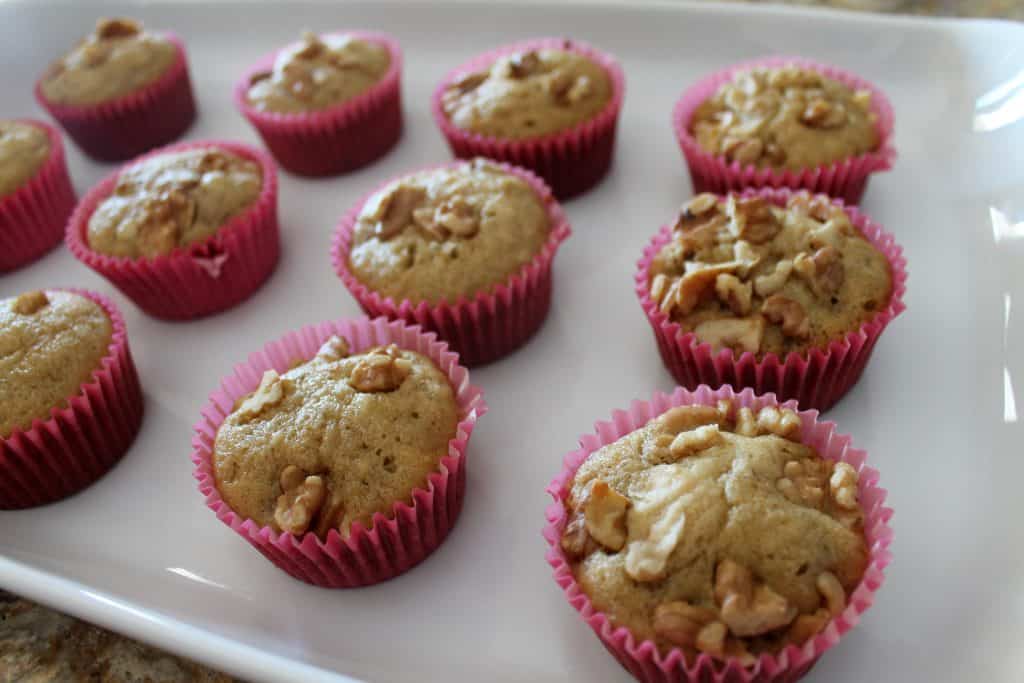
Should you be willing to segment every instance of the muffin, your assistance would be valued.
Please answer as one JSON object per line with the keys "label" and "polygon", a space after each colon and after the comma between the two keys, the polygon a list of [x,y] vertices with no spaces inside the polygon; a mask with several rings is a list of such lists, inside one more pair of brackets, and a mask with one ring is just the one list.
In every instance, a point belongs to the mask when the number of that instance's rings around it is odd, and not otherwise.
{"label": "muffin", "polygon": [[483,55],[449,73],[434,92],[433,113],[455,156],[462,158],[482,156],[528,168],[544,179],[560,199],[578,195],[599,182],[607,172],[612,160],[616,124],[624,91],[624,77],[616,60],[582,43],[563,39],[542,39],[505,47]]}
{"label": "muffin", "polygon": [[173,34],[158,34],[146,31],[141,23],[125,18],[99,19],[93,33],[87,36],[69,52],[52,64],[37,83],[36,94],[38,102],[52,114],[87,155],[102,161],[123,160],[172,141],[184,133],[194,120],[196,113],[183,45]]}
{"label": "muffin", "polygon": [[891,513],[880,506],[885,494],[875,486],[876,473],[863,466],[864,454],[849,448],[849,438],[834,436],[834,427],[747,391],[737,397],[728,387],[714,391],[702,386],[694,395],[681,389],[618,413],[614,424],[599,424],[598,436],[581,439],[584,448],[567,457],[565,469],[548,490],[557,498],[545,534],[552,546],[549,558],[568,597],[619,660],[641,680],[708,681],[731,669],[729,680],[794,681],[856,621],[881,583],[891,534],[885,525]]}
{"label": "muffin", "polygon": [[[691,387],[712,381],[778,392],[782,398],[799,398],[802,406],[823,409],[835,402],[856,380],[873,345],[874,337],[899,310],[905,277],[898,248],[875,226],[869,225],[861,215],[821,195],[766,192],[722,197],[704,193],[686,203],[674,225],[658,235],[638,273],[638,293],[659,338],[666,363],[680,383]],[[797,377],[791,370],[775,375],[780,362],[794,369],[838,353],[847,355],[856,348],[866,352],[857,362],[827,363],[807,377]],[[720,364],[708,370],[708,363],[685,358],[696,351]]]}
{"label": "muffin", "polygon": [[695,190],[721,192],[761,186],[800,188],[841,197],[853,204],[859,200],[871,172],[889,169],[894,153],[889,145],[892,129],[892,111],[883,93],[861,79],[833,68],[801,60],[781,58],[738,65],[709,77],[684,93],[674,112],[676,132],[690,168]]}
{"label": "muffin", "polygon": [[142,397],[119,313],[108,300],[85,291],[39,290],[0,300],[0,345],[4,350],[0,364],[0,438],[3,447],[0,456],[0,508],[17,508],[43,504],[71,495],[100,477],[124,454],[138,431],[142,413]]}
{"label": "muffin", "polygon": [[557,247],[570,233],[564,215],[541,180],[522,170],[480,159],[423,170],[393,180],[373,193],[344,218],[334,241],[334,268],[367,313],[405,320],[435,331],[458,351],[467,365],[478,365],[501,357],[527,341],[543,322],[550,304],[550,268]]}
{"label": "muffin", "polygon": [[404,572],[438,548],[460,512],[465,482],[465,447],[477,417],[487,410],[481,395],[443,343],[415,328],[383,320],[354,319],[305,328],[267,346],[222,383],[223,392],[215,392],[196,427],[193,458],[201,490],[218,516],[290,575],[321,586],[350,587],[376,583]]}
{"label": "muffin", "polygon": [[276,168],[268,157],[239,143],[210,141],[191,143],[159,150],[134,161],[99,184],[83,199],[68,226],[67,242],[78,259],[108,278],[150,315],[170,319],[193,318],[229,308],[251,295],[275,268],[279,253],[276,205]]}
{"label": "muffin", "polygon": [[374,161],[392,148],[401,136],[402,120],[400,85],[401,50],[390,37],[380,34],[356,31],[318,35],[307,30],[298,42],[263,58],[246,72],[235,88],[235,105],[257,130],[274,156],[285,169],[301,175],[314,176],[333,175],[353,170]]}
{"label": "muffin", "polygon": [[30,120],[0,120],[0,272],[12,270],[35,260],[49,251],[60,242],[68,218],[77,202],[67,168],[59,133],[48,125]]}

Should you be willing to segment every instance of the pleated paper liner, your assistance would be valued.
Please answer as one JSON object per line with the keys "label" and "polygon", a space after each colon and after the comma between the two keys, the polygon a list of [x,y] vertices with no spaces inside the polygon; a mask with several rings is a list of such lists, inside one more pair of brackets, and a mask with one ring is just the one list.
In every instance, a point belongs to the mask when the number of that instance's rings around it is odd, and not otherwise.
{"label": "pleated paper liner", "polygon": [[374,161],[388,152],[400,139],[403,127],[401,93],[402,52],[397,42],[385,34],[363,31],[347,31],[343,33],[383,46],[390,56],[389,68],[382,78],[368,90],[349,100],[322,110],[298,113],[278,113],[259,110],[248,102],[247,94],[253,75],[270,70],[280,50],[265,56],[247,70],[234,87],[234,104],[257,131],[276,160],[285,169],[296,174],[315,177],[335,175],[355,170]]}
{"label": "pleated paper liner", "polygon": [[[833,340],[825,347],[813,348],[803,352],[791,352],[783,358],[769,352],[760,359],[747,351],[737,358],[730,349],[713,350],[709,343],[700,343],[693,332],[683,332],[679,324],[671,320],[650,297],[648,282],[651,263],[662,247],[672,239],[672,226],[664,226],[644,250],[635,278],[635,291],[654,333],[664,364],[679,384],[690,389],[702,384],[713,386],[727,384],[737,389],[751,387],[758,393],[775,393],[782,400],[796,399],[801,407],[826,411],[856,384],[869,360],[876,343],[888,324],[906,308],[903,302],[907,281],[906,261],[893,236],[855,207],[845,206],[841,200],[831,200],[847,212],[854,227],[888,260],[892,278],[892,291],[889,301],[868,320],[841,338]],[[785,205],[792,192],[769,189],[744,191],[741,196],[760,196],[777,205]]]}
{"label": "pleated paper liner", "polygon": [[65,242],[76,258],[111,282],[149,315],[168,320],[186,320],[219,312],[232,307],[251,296],[272,273],[278,261],[280,248],[277,208],[277,167],[269,156],[246,145],[229,141],[208,140],[184,143],[156,150],[131,162],[129,166],[155,155],[207,147],[223,150],[260,164],[262,174],[262,187],[259,196],[248,209],[233,218],[209,238],[153,258],[127,258],[110,256],[93,251],[87,243],[88,222],[99,204],[113,192],[122,169],[112,174],[92,189],[80,202],[68,224]]}
{"label": "pleated paper liner", "polygon": [[[611,653],[636,679],[645,683],[788,683],[800,679],[826,651],[837,645],[843,636],[856,626],[862,614],[873,604],[876,593],[884,582],[884,572],[891,560],[892,530],[889,525],[893,510],[884,506],[887,491],[878,486],[879,472],[866,465],[866,452],[852,447],[850,437],[838,434],[833,422],[818,422],[816,410],[799,412],[803,424],[801,441],[812,447],[825,459],[850,463],[859,473],[858,499],[865,512],[864,528],[869,555],[868,566],[859,585],[849,596],[847,606],[840,615],[832,619],[823,631],[800,647],[791,644],[777,654],[761,654],[752,666],[746,667],[737,659],[716,660],[704,652],[688,661],[682,650],[674,649],[663,655],[650,640],[639,641],[626,627],[615,627],[607,615],[597,610],[575,579],[569,562],[559,545],[567,520],[564,504],[575,473],[591,453],[639,428],[671,407],[683,405],[715,405],[719,399],[734,400],[738,406],[747,406],[756,411],[762,407],[780,405],[772,394],[759,396],[749,389],[736,393],[727,385],[714,391],[705,385],[692,392],[679,387],[671,394],[656,393],[650,402],[634,401],[627,410],[615,410],[610,421],[596,423],[595,432],[581,437],[580,448],[565,456],[563,469],[546,490],[555,500],[546,510],[547,524],[542,533],[549,546],[546,557],[554,570],[554,577],[568,601]],[[796,404],[791,401],[781,405],[796,410]]]}
{"label": "pleated paper liner", "polygon": [[[794,57],[771,57],[737,64],[709,75],[685,91],[676,104],[673,113],[673,127],[689,169],[695,193],[708,192],[723,194],[730,191],[764,187],[802,189],[843,199],[848,204],[859,203],[872,173],[890,170],[896,155],[892,142],[894,119],[892,107],[884,93],[871,83],[857,76],[832,66]],[[871,109],[877,115],[878,147],[873,151],[827,165],[796,170],[757,168],[754,164],[742,165],[737,161],[730,162],[723,156],[712,155],[701,147],[690,131],[692,117],[697,108],[715,93],[722,84],[730,81],[736,72],[758,67],[780,67],[790,64],[812,69],[855,90],[864,89],[871,91]]]}
{"label": "pleated paper liner", "polygon": [[166,72],[151,83],[135,91],[110,101],[89,105],[70,105],[54,103],[47,100],[42,89],[43,76],[36,84],[35,95],[40,105],[48,111],[87,155],[98,161],[124,161],[159,146],[172,142],[185,133],[197,116],[184,45],[178,37],[169,33],[161,33],[176,49],[176,59]]}
{"label": "pleated paper liner", "polygon": [[[543,181],[528,171],[505,164],[496,164],[503,170],[520,178],[532,188],[547,211],[550,231],[547,241],[533,259],[505,281],[469,300],[460,297],[455,303],[442,302],[433,304],[427,302],[397,301],[371,290],[356,277],[349,267],[349,257],[358,216],[366,202],[372,195],[398,178],[388,181],[364,197],[342,218],[332,241],[332,261],[336,272],[367,315],[403,320],[435,332],[459,353],[461,362],[470,368],[497,360],[525,344],[541,327],[549,311],[552,293],[552,263],[559,246],[572,233],[565,213]],[[455,161],[435,168],[451,168],[468,162]]]}
{"label": "pleated paper liner", "polygon": [[[478,418],[488,410],[481,390],[470,383],[468,371],[458,364],[458,358],[434,334],[387,319],[354,318],[332,321],[290,332],[239,364],[231,375],[225,377],[202,411],[202,419],[194,425],[193,450],[194,475],[208,507],[224,522],[278,567],[299,580],[324,587],[359,587],[391,579],[418,564],[442,543],[458,519],[465,491],[468,442]],[[299,537],[277,531],[240,517],[224,502],[216,486],[212,460],[217,431],[239,398],[255,391],[265,370],[272,368],[284,374],[298,358],[311,359],[323,343],[334,334],[347,339],[354,354],[379,345],[392,344],[427,355],[448,378],[455,395],[459,417],[456,435],[449,443],[448,454],[441,458],[437,471],[430,475],[424,486],[413,490],[409,501],[396,501],[388,515],[376,513],[369,528],[354,523],[347,539],[333,529],[325,542],[310,532]]]}
{"label": "pleated paper liner", "polygon": [[13,192],[0,198],[0,272],[9,271],[31,263],[40,258],[61,242],[67,221],[78,201],[67,169],[65,154],[60,134],[53,126],[34,120],[22,119],[17,122],[38,127],[46,132],[50,146],[49,155],[34,176]]}
{"label": "pleated paper liner", "polygon": [[[614,58],[582,42],[560,38],[542,38],[509,45],[485,53],[449,72],[434,91],[431,104],[434,118],[448,142],[454,156],[465,159],[480,156],[526,168],[543,178],[558,199],[567,199],[585,192],[599,182],[609,170],[613,157],[617,122],[625,91],[625,78],[621,67]],[[612,82],[612,96],[604,109],[592,118],[564,131],[540,137],[520,140],[505,140],[486,136],[459,128],[449,120],[442,107],[442,98],[448,86],[466,74],[488,68],[500,57],[522,51],[556,49],[578,53],[603,67]]]}
{"label": "pleated paper liner", "polygon": [[70,292],[89,298],[102,308],[112,322],[112,337],[106,354],[93,374],[67,402],[65,407],[52,409],[48,418],[34,420],[29,428],[16,430],[0,441],[0,509],[17,509],[38,506],[65,498],[85,488],[101,477],[117,463],[130,447],[140,429],[144,408],[144,401],[137,372],[130,352],[123,316],[109,299],[93,292],[76,289],[65,289]]}

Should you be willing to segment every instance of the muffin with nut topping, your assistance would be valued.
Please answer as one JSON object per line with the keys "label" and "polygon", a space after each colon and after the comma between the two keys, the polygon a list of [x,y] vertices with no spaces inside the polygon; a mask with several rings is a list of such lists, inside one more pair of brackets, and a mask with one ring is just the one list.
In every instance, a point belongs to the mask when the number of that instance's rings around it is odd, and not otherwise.
{"label": "muffin with nut topping", "polygon": [[858,500],[858,473],[850,464],[824,459],[813,447],[801,442],[803,426],[800,416],[789,409],[765,406],[756,411],[724,399],[716,405],[675,406],[642,427],[593,452],[577,469],[564,502],[568,520],[559,542],[577,582],[597,610],[606,614],[613,625],[626,627],[638,640],[652,640],[664,654],[677,647],[692,657],[703,652],[718,660],[734,658],[750,666],[761,653],[778,653],[789,644],[801,646],[842,613],[869,564],[863,526],[864,512]]}
{"label": "muffin with nut topping", "polygon": [[677,135],[690,167],[695,189],[721,192],[770,185],[823,192],[855,203],[862,193],[869,173],[889,168],[893,155],[889,144],[892,128],[892,110],[883,94],[864,80],[836,69],[800,60],[782,58],[739,65],[710,76],[687,91],[677,105],[674,118]]}
{"label": "muffin with nut topping", "polygon": [[124,18],[105,18],[98,21],[94,30],[69,52],[51,64],[37,84],[36,95],[41,104],[55,116],[87,154],[101,160],[122,160],[171,141],[185,131],[196,116],[183,45],[174,35],[147,31],[140,22]]}
{"label": "muffin with nut topping", "polygon": [[[550,262],[558,245],[568,234],[568,224],[546,186],[527,171],[479,159],[412,173],[385,184],[345,218],[336,238],[334,257],[338,274],[368,312],[420,322],[440,333],[471,365],[498,357],[527,339],[543,320],[550,297]],[[476,331],[439,327],[436,321],[458,321],[481,315],[496,306],[506,308],[503,325],[517,324],[521,327],[479,330],[488,337],[472,338]],[[462,314],[441,312],[473,307]]]}
{"label": "muffin with nut topping", "polygon": [[530,168],[543,177],[552,187],[557,196],[564,198],[581,193],[600,180],[610,166],[616,121],[623,93],[622,71],[611,58],[580,42],[553,39],[533,41],[508,47],[482,56],[448,74],[434,93],[434,115],[457,157],[484,156]]}
{"label": "muffin with nut topping", "polygon": [[235,87],[235,105],[257,130],[277,160],[287,169],[298,174],[312,176],[332,175],[353,170],[369,163],[386,153],[400,138],[402,127],[400,84],[401,52],[396,42],[386,35],[359,31],[318,34],[306,30],[299,41],[263,58],[246,71]]}

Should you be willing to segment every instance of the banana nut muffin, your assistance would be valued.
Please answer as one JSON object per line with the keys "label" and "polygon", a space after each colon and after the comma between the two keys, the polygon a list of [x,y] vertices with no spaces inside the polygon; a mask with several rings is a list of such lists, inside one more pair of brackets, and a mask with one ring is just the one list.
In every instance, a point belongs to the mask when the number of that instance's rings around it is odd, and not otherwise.
{"label": "banana nut muffin", "polygon": [[727,160],[764,167],[791,169],[812,168],[851,158],[876,149],[879,143],[876,116],[871,110],[871,91],[854,90],[809,68],[788,65],[780,67],[760,67],[738,72],[695,111],[690,124],[691,132],[704,150],[715,155],[724,155]]}
{"label": "banana nut muffin", "polygon": [[460,296],[470,298],[504,281],[533,259],[546,242],[551,228],[543,201],[525,180],[487,161],[479,160],[421,172],[396,180],[370,198],[359,213],[349,257],[350,267],[357,278],[370,289],[399,301],[455,302]]}
{"label": "banana nut muffin", "polygon": [[68,399],[77,394],[81,385],[89,380],[107,354],[112,335],[112,323],[100,306],[87,298],[73,293],[58,291],[33,291],[0,301],[0,437],[7,438],[15,430],[28,428],[34,419],[47,419],[53,407],[65,407]]}
{"label": "banana nut muffin", "polygon": [[702,342],[741,353],[784,355],[823,346],[857,329],[888,303],[893,288],[889,261],[853,227],[848,214],[825,197],[799,193],[792,196],[784,209],[761,197],[719,199],[713,194],[697,195],[683,209],[673,229],[672,239],[655,256],[649,270],[650,295],[663,312]]}
{"label": "banana nut muffin", "polygon": [[275,60],[272,70],[253,75],[247,95],[248,102],[259,110],[280,113],[294,113],[321,109],[345,102],[368,90],[385,76],[391,63],[391,58],[386,48],[372,41],[345,34],[319,36],[308,31],[303,34],[301,41],[282,50]]}
{"label": "banana nut muffin", "polygon": [[604,68],[589,58],[571,50],[571,43],[567,42],[565,50],[549,49],[529,50],[501,57],[488,69],[466,74],[451,84],[443,95],[442,106],[445,114],[456,127],[490,137],[513,140],[543,136],[569,129],[592,118],[602,111],[612,97],[612,82]]}
{"label": "banana nut muffin", "polygon": [[224,500],[236,513],[263,526],[298,535],[311,530],[324,540],[332,528],[347,536],[354,521],[369,528],[374,513],[389,514],[396,501],[410,502],[413,489],[425,487],[429,473],[436,472],[458,427],[458,410],[453,390],[444,373],[426,356],[390,345],[350,356],[347,340],[336,336],[330,338],[313,358],[282,374],[267,370],[257,390],[240,401],[218,430],[212,458],[216,484]]}
{"label": "banana nut muffin", "polygon": [[51,145],[46,131],[40,127],[18,121],[0,120],[0,198],[12,193],[23,185],[36,174],[49,155]]}
{"label": "banana nut muffin", "polygon": [[176,60],[177,48],[166,38],[143,30],[141,23],[128,19],[99,19],[93,33],[86,37],[70,52],[52,64],[41,82],[42,95],[51,103],[76,106],[100,104],[124,96],[154,82],[167,72]]}
{"label": "banana nut muffin", "polygon": [[858,474],[849,464],[822,459],[814,449],[799,442],[802,420],[790,410],[764,406],[758,413],[724,399],[716,406],[674,407],[643,427],[594,452],[577,470],[565,503],[569,520],[560,542],[579,584],[598,610],[607,614],[614,625],[627,627],[638,640],[650,639],[664,652],[676,646],[691,655],[700,650],[718,658],[737,657],[749,665],[756,653],[780,651],[785,645],[804,643],[844,609],[850,592],[859,584],[869,559],[863,531],[863,511],[857,499]]}
{"label": "banana nut muffin", "polygon": [[114,192],[98,205],[88,222],[87,241],[91,250],[112,256],[132,258],[157,256],[208,238],[232,218],[246,210],[259,196],[263,182],[262,171],[258,163],[226,151],[210,147],[154,155],[128,167],[120,174]]}

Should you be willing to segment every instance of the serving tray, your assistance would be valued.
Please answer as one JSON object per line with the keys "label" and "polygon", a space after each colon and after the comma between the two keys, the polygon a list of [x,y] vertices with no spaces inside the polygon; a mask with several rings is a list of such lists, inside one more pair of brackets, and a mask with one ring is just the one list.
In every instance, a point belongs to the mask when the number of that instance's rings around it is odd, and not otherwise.
{"label": "serving tray", "polygon": [[[42,509],[0,513],[0,586],[253,681],[487,681],[629,680],[563,598],[544,559],[544,489],[580,436],[616,408],[673,386],[633,292],[632,273],[645,243],[689,194],[690,184],[670,127],[671,106],[681,89],[709,71],[733,62],[773,53],[800,54],[857,72],[886,89],[896,109],[896,168],[873,179],[862,207],[898,237],[909,260],[908,310],[886,331],[860,384],[829,413],[878,468],[895,512],[895,559],[877,603],[853,632],[819,662],[807,681],[1017,681],[1024,677],[1022,585],[1024,452],[1017,405],[1024,376],[1021,312],[1024,279],[1024,26],[1002,23],[896,18],[738,5],[667,3],[594,4],[364,2],[58,3],[26,0],[0,3],[0,50],[4,65],[0,116],[44,116],[31,98],[34,78],[101,15],[127,14],[181,34],[188,46],[201,115],[186,139],[230,138],[259,143],[231,102],[231,85],[247,64],[304,29],[370,28],[394,33],[405,50],[406,133],[398,148],[380,162],[351,175],[317,181],[281,174],[282,259],[276,273],[253,298],[230,312],[196,322],[166,323],[149,318],[61,247],[36,264],[0,278],[0,296],[58,284],[92,288],[113,297],[123,310],[148,403],[138,442],[116,469],[81,495]],[[449,540],[424,564],[392,582],[365,589],[333,592],[301,584],[277,570],[216,519],[197,492],[189,459],[191,427],[218,380],[253,350],[301,325],[360,313],[330,267],[329,238],[337,220],[359,197],[390,176],[449,158],[429,113],[430,90],[447,69],[494,45],[538,35],[569,35],[617,54],[626,70],[627,90],[614,168],[600,187],[565,205],[575,231],[556,259],[555,301],[540,335],[513,356],[471,373],[492,407],[471,439],[465,509]],[[70,166],[80,195],[111,170],[69,148]]]}

